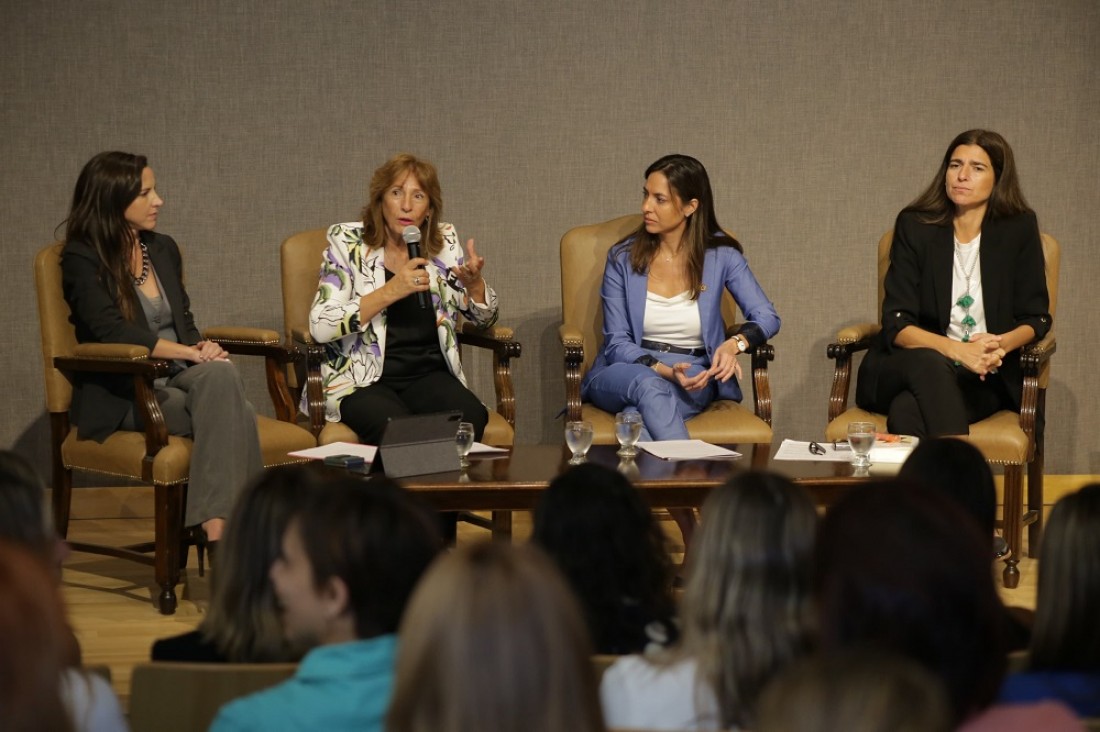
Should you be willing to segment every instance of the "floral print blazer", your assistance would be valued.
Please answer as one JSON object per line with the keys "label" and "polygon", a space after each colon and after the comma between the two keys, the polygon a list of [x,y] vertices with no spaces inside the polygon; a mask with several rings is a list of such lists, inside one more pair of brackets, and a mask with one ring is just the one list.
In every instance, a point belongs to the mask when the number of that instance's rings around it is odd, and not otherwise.
{"label": "floral print blazer", "polygon": [[[382,375],[386,340],[386,309],[382,310],[367,322],[360,322],[360,298],[386,284],[383,249],[370,249],[364,242],[362,221],[332,225],[328,232],[329,246],[323,257],[317,292],[310,311],[310,333],[314,340],[325,345],[326,358],[322,365],[322,381],[325,398],[326,421],[340,421],[339,402],[355,390],[376,382]],[[449,270],[464,263],[464,253],[452,224],[439,223],[444,245],[442,251],[429,259],[426,269],[430,279],[430,297],[435,310],[440,347],[451,373],[465,385],[466,381],[460,363],[456,331],[459,313],[480,327],[489,327],[497,321],[498,307],[496,293],[486,283],[486,304],[480,304],[467,297],[462,282]],[[306,396],[303,392],[302,410],[306,411]]]}

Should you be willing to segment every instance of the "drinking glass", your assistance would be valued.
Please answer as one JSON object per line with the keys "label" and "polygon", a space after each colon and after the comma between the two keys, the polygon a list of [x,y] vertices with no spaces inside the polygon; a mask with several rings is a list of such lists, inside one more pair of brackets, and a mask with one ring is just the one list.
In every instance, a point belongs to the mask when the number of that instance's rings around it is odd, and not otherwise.
{"label": "drinking glass", "polygon": [[851,464],[858,468],[865,468],[871,465],[869,453],[874,443],[876,435],[875,423],[870,422],[849,422],[847,428],[848,439],[852,452]]}
{"label": "drinking glass", "polygon": [[592,444],[594,436],[593,425],[588,421],[571,421],[566,423],[565,432],[565,441],[572,454],[569,464],[579,464],[585,462],[585,456]]}
{"label": "drinking glass", "polygon": [[620,447],[616,454],[620,457],[635,457],[638,451],[635,445],[639,439],[643,424],[642,416],[636,411],[618,412],[615,417],[615,434]]}
{"label": "drinking glass", "polygon": [[455,440],[456,451],[459,457],[459,464],[460,468],[468,468],[470,463],[467,457],[473,445],[475,434],[474,427],[471,423],[465,422],[459,422],[457,430]]}

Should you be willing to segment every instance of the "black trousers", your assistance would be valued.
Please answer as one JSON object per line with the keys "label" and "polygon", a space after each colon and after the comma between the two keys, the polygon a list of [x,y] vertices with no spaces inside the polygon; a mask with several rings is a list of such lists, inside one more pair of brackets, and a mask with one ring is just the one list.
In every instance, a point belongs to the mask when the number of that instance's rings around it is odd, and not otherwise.
{"label": "black trousers", "polygon": [[448,411],[461,411],[462,420],[474,424],[476,440],[481,441],[488,421],[488,411],[478,398],[448,371],[434,371],[422,376],[407,378],[383,378],[369,386],[358,389],[340,402],[341,421],[355,431],[363,443],[375,445],[379,444],[388,419],[392,417]]}
{"label": "black trousers", "polygon": [[856,393],[856,404],[866,410],[887,414],[887,426],[891,433],[916,435],[921,438],[969,434],[969,425],[1004,409],[1017,410],[1000,374],[988,374],[984,381],[977,375],[931,349],[921,348],[914,349],[896,348],[889,352],[873,348],[865,357],[859,369]]}

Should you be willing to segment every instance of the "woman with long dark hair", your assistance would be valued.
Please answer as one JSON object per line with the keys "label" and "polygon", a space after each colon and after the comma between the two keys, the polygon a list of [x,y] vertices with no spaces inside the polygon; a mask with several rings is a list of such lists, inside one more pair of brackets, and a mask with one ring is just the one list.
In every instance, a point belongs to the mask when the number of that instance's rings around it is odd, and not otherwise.
{"label": "woman with long dark hair", "polygon": [[[203,339],[194,322],[189,298],[183,284],[181,254],[174,239],[154,231],[163,201],[156,191],[156,178],[145,157],[122,152],[106,152],[95,156],[83,167],[75,187],[61,260],[64,294],[69,305],[78,343],[129,343],[147,348],[152,356],[171,361],[172,374],[154,385],[169,434],[192,436],[193,443],[185,521],[190,539],[202,546],[219,540],[238,491],[263,466],[254,413],[246,398],[239,375],[218,343]],[[79,438],[103,441],[118,429],[141,429],[132,379],[122,375],[76,375],[71,413]]]}
{"label": "woman with long dark hair", "polygon": [[1036,217],[1021,193],[1011,147],[1000,134],[975,128],[957,136],[947,148],[938,171],[926,190],[897,216],[882,305],[880,342],[869,350],[860,367],[855,401],[861,408],[887,414],[890,432],[930,437],[968,434],[970,425],[1002,409],[1019,410],[1022,388],[1019,348],[1049,332],[1051,322],[1042,248]]}

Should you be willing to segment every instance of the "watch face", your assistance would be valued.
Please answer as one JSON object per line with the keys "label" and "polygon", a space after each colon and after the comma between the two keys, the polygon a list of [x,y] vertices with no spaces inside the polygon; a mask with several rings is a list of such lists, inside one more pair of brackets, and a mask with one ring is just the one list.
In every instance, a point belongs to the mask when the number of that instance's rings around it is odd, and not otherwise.
{"label": "watch face", "polygon": [[738,350],[741,352],[745,352],[747,349],[747,343],[740,337],[736,339]]}

